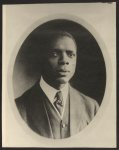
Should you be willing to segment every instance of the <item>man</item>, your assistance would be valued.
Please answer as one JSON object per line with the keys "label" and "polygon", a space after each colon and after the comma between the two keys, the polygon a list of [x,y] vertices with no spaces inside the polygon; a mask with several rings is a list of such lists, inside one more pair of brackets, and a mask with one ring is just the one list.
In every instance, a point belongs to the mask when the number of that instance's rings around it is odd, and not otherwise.
{"label": "man", "polygon": [[72,87],[69,82],[73,76],[75,72],[77,57],[77,48],[75,40],[72,35],[66,32],[62,31],[55,31],[52,35],[47,41],[45,49],[42,50],[42,66],[40,82],[39,80],[32,88],[27,91],[20,97],[16,99],[16,103],[19,111],[22,117],[31,129],[40,135],[45,137],[57,139],[66,138],[71,136],[77,133],[81,130],[88,125],[95,115],[99,107],[96,101],[89,97],[81,93]]}

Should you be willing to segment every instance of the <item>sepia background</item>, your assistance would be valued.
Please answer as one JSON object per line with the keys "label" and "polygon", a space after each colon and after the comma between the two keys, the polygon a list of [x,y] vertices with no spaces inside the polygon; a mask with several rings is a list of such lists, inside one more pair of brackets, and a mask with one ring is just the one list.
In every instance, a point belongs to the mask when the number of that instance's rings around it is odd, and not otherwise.
{"label": "sepia background", "polygon": [[[115,3],[104,3],[86,4],[58,4],[16,5],[8,5],[3,7],[3,21],[4,25],[3,40],[3,83],[2,102],[3,142],[3,146],[10,147],[116,147],[116,75],[116,26],[115,21],[116,17],[115,10]],[[40,74],[39,72],[34,75],[35,69],[31,61],[32,59],[34,63],[32,52],[27,55],[28,51],[31,47],[29,43],[33,42],[33,38],[31,41],[27,38],[30,33],[40,25],[50,20],[56,20],[60,18],[66,20],[72,20],[78,24],[70,25],[71,27],[74,25],[74,29],[71,30],[77,32],[80,27],[84,34],[83,37],[88,44],[82,42],[80,47],[79,37],[75,38],[77,39],[78,47],[81,51],[80,50],[77,73],[72,83],[75,87],[83,92],[88,95],[96,99],[101,105],[97,115],[88,127],[75,136],[62,140],[50,140],[39,136],[30,130],[22,120],[15,105],[14,101],[15,97],[19,96],[32,85],[38,78]],[[64,22],[63,27],[67,27],[68,23]],[[57,23],[54,25],[58,24],[58,20]]]}
{"label": "sepia background", "polygon": [[71,34],[75,38],[77,45],[77,65],[75,74],[70,82],[72,85],[74,87],[86,95],[90,96],[91,97],[96,100],[100,105],[101,103],[104,95],[106,82],[106,71],[104,59],[100,48],[96,40],[93,36],[89,31],[79,24],[73,21],[65,19],[55,19],[44,23],[39,26],[34,30],[30,34],[25,40],[21,46],[17,55],[14,67],[13,74],[13,82],[15,98],[19,97],[20,96],[27,90],[31,87],[40,79],[41,73],[41,68],[44,64],[41,63],[42,57],[42,53],[44,48],[47,44],[47,40],[46,42],[45,38],[47,35],[47,39],[51,39],[50,34],[53,30],[62,30],[67,32]]}

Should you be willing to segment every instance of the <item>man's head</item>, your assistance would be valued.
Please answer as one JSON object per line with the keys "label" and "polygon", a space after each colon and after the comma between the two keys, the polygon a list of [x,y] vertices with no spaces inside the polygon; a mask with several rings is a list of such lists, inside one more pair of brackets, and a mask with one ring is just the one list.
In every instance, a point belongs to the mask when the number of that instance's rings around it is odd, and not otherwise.
{"label": "man's head", "polygon": [[42,75],[45,81],[49,83],[52,86],[57,89],[59,89],[71,79],[75,72],[77,55],[77,48],[76,43],[74,39],[71,34],[68,33],[63,31],[59,31],[51,34],[53,36],[49,37],[49,38],[46,44],[47,46],[45,47],[48,47],[44,50],[44,54],[42,68]]}

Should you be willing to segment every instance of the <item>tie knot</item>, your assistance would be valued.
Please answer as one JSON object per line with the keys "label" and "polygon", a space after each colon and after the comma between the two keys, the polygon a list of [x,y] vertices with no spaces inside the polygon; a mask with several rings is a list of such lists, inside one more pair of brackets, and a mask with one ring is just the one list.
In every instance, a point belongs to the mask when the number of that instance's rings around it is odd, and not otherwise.
{"label": "tie knot", "polygon": [[63,100],[62,93],[63,92],[59,91],[57,92],[55,97],[58,99],[59,99]]}
{"label": "tie knot", "polygon": [[59,90],[56,94],[55,99],[56,97],[56,101],[54,103],[55,107],[56,107],[60,114],[62,114],[63,106],[63,98],[61,90],[60,92]]}
{"label": "tie knot", "polygon": [[55,98],[56,96],[56,102],[58,105],[63,106],[63,98],[62,93],[63,92],[59,91],[57,92]]}

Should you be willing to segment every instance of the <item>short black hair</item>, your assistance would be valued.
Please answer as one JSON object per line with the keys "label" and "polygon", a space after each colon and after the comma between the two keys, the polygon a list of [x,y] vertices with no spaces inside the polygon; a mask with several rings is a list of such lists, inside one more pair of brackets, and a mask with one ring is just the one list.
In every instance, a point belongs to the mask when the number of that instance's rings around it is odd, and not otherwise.
{"label": "short black hair", "polygon": [[66,31],[60,30],[51,30],[47,31],[47,34],[45,31],[43,37],[42,35],[43,41],[42,39],[43,42],[39,44],[42,44],[42,48],[43,52],[47,51],[52,45],[53,42],[57,39],[61,37],[66,37],[64,36],[71,38],[74,42],[77,47],[77,45],[75,39],[72,35],[72,34]]}
{"label": "short black hair", "polygon": [[55,31],[51,33],[50,38],[51,36],[51,40],[53,40],[61,37],[66,36],[70,38],[74,41],[76,40],[74,38],[69,32],[60,30],[59,31]]}

